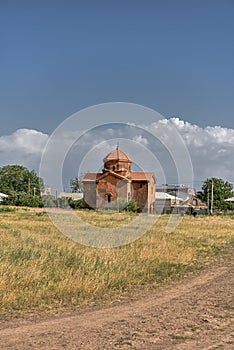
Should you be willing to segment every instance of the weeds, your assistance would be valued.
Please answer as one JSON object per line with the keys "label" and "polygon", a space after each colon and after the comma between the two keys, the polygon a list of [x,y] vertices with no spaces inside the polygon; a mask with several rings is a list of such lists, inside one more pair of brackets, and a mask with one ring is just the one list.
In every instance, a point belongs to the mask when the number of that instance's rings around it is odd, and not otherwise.
{"label": "weeds", "polygon": [[[176,231],[170,234],[165,233],[168,216],[161,217],[150,231],[140,239],[128,245],[111,249],[97,249],[83,246],[70,240],[59,232],[53,225],[47,215],[37,216],[34,212],[18,210],[14,212],[1,213],[0,230],[0,308],[5,312],[38,308],[44,310],[59,307],[74,307],[84,304],[94,303],[110,298],[117,298],[123,291],[127,291],[134,287],[146,284],[156,285],[168,279],[176,278],[206,263],[234,241],[233,219],[219,217],[205,218],[195,218],[185,217]],[[86,221],[93,225],[99,226],[112,225],[121,225],[135,219],[131,215],[116,213],[100,213],[86,211],[79,213]]]}

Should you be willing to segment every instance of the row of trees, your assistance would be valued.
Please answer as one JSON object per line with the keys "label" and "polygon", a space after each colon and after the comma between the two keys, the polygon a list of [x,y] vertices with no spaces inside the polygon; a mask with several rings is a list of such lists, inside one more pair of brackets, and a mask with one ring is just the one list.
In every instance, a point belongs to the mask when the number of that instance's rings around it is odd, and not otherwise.
{"label": "row of trees", "polygon": [[[34,170],[30,171],[25,166],[15,165],[8,165],[0,168],[0,192],[7,194],[8,198],[4,202],[4,204],[17,205],[21,206],[42,207],[43,205],[48,206],[57,206],[56,198],[52,196],[45,196],[42,200],[41,193],[44,189],[43,180],[38,176]],[[234,209],[234,206],[224,200],[234,196],[233,189],[233,185],[230,183],[221,179],[215,178],[210,178],[205,181],[200,192],[196,195],[209,205],[209,209],[218,210]],[[74,192],[82,192],[82,177],[76,177],[70,181],[71,191]],[[75,207],[76,203],[69,203]],[[78,206],[82,204],[77,202]]]}
{"label": "row of trees", "polygon": [[205,181],[202,187],[202,191],[198,192],[197,194],[200,199],[206,203],[207,203],[209,210],[209,212],[218,211],[225,211],[229,209],[234,209],[233,203],[229,203],[224,200],[234,196],[233,189],[233,185],[230,183],[221,179],[215,178],[210,178]]}
{"label": "row of trees", "polygon": [[43,180],[38,176],[34,170],[30,171],[24,166],[16,165],[8,165],[0,168],[0,192],[7,194],[9,196],[4,200],[4,204],[15,205],[19,206],[42,207],[43,205],[41,196],[41,192],[44,188]]}

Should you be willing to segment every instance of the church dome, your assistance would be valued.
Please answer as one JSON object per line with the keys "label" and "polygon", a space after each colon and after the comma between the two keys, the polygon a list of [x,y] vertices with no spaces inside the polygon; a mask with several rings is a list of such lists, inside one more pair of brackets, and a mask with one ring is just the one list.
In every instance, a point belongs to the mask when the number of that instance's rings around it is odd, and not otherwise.
{"label": "church dome", "polygon": [[131,171],[131,165],[132,161],[130,157],[117,146],[117,148],[111,152],[103,159],[104,164],[104,168],[103,171],[113,171],[125,176]]}
{"label": "church dome", "polygon": [[110,161],[118,161],[132,163],[132,161],[130,157],[124,152],[117,147],[117,148],[108,154],[103,160],[104,163],[106,163]]}

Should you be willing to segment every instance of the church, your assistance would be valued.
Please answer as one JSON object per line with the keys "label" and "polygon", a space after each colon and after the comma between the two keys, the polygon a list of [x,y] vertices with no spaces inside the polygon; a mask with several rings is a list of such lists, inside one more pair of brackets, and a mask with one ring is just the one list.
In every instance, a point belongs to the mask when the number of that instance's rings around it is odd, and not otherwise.
{"label": "church", "polygon": [[101,173],[86,173],[83,179],[84,200],[88,205],[90,207],[94,209],[118,209],[118,204],[122,201],[128,202],[132,200],[136,201],[140,212],[155,213],[155,189],[156,179],[153,172],[136,172],[132,171],[132,159],[117,146],[117,148],[111,152],[103,159],[104,165]]}

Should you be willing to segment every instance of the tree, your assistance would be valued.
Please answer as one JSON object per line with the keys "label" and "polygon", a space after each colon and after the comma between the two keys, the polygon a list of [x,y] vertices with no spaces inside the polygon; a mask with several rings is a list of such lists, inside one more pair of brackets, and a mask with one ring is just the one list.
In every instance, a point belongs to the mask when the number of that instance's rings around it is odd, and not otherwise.
{"label": "tree", "polygon": [[75,178],[70,180],[70,186],[73,194],[74,193],[78,193],[82,192],[83,189],[82,176],[78,176],[80,177],[75,177]]}
{"label": "tree", "polygon": [[0,168],[0,191],[8,195],[9,196],[5,203],[9,204],[18,205],[37,206],[41,206],[40,194],[44,187],[42,178],[38,177],[34,170],[30,171],[26,167],[19,165],[8,165]]}
{"label": "tree", "polygon": [[228,182],[218,178],[208,178],[204,183],[202,187],[202,191],[200,192],[198,196],[205,202],[209,205],[209,211],[212,207],[215,210],[226,210],[228,207],[228,203],[224,200],[233,196],[233,186],[232,184]]}

